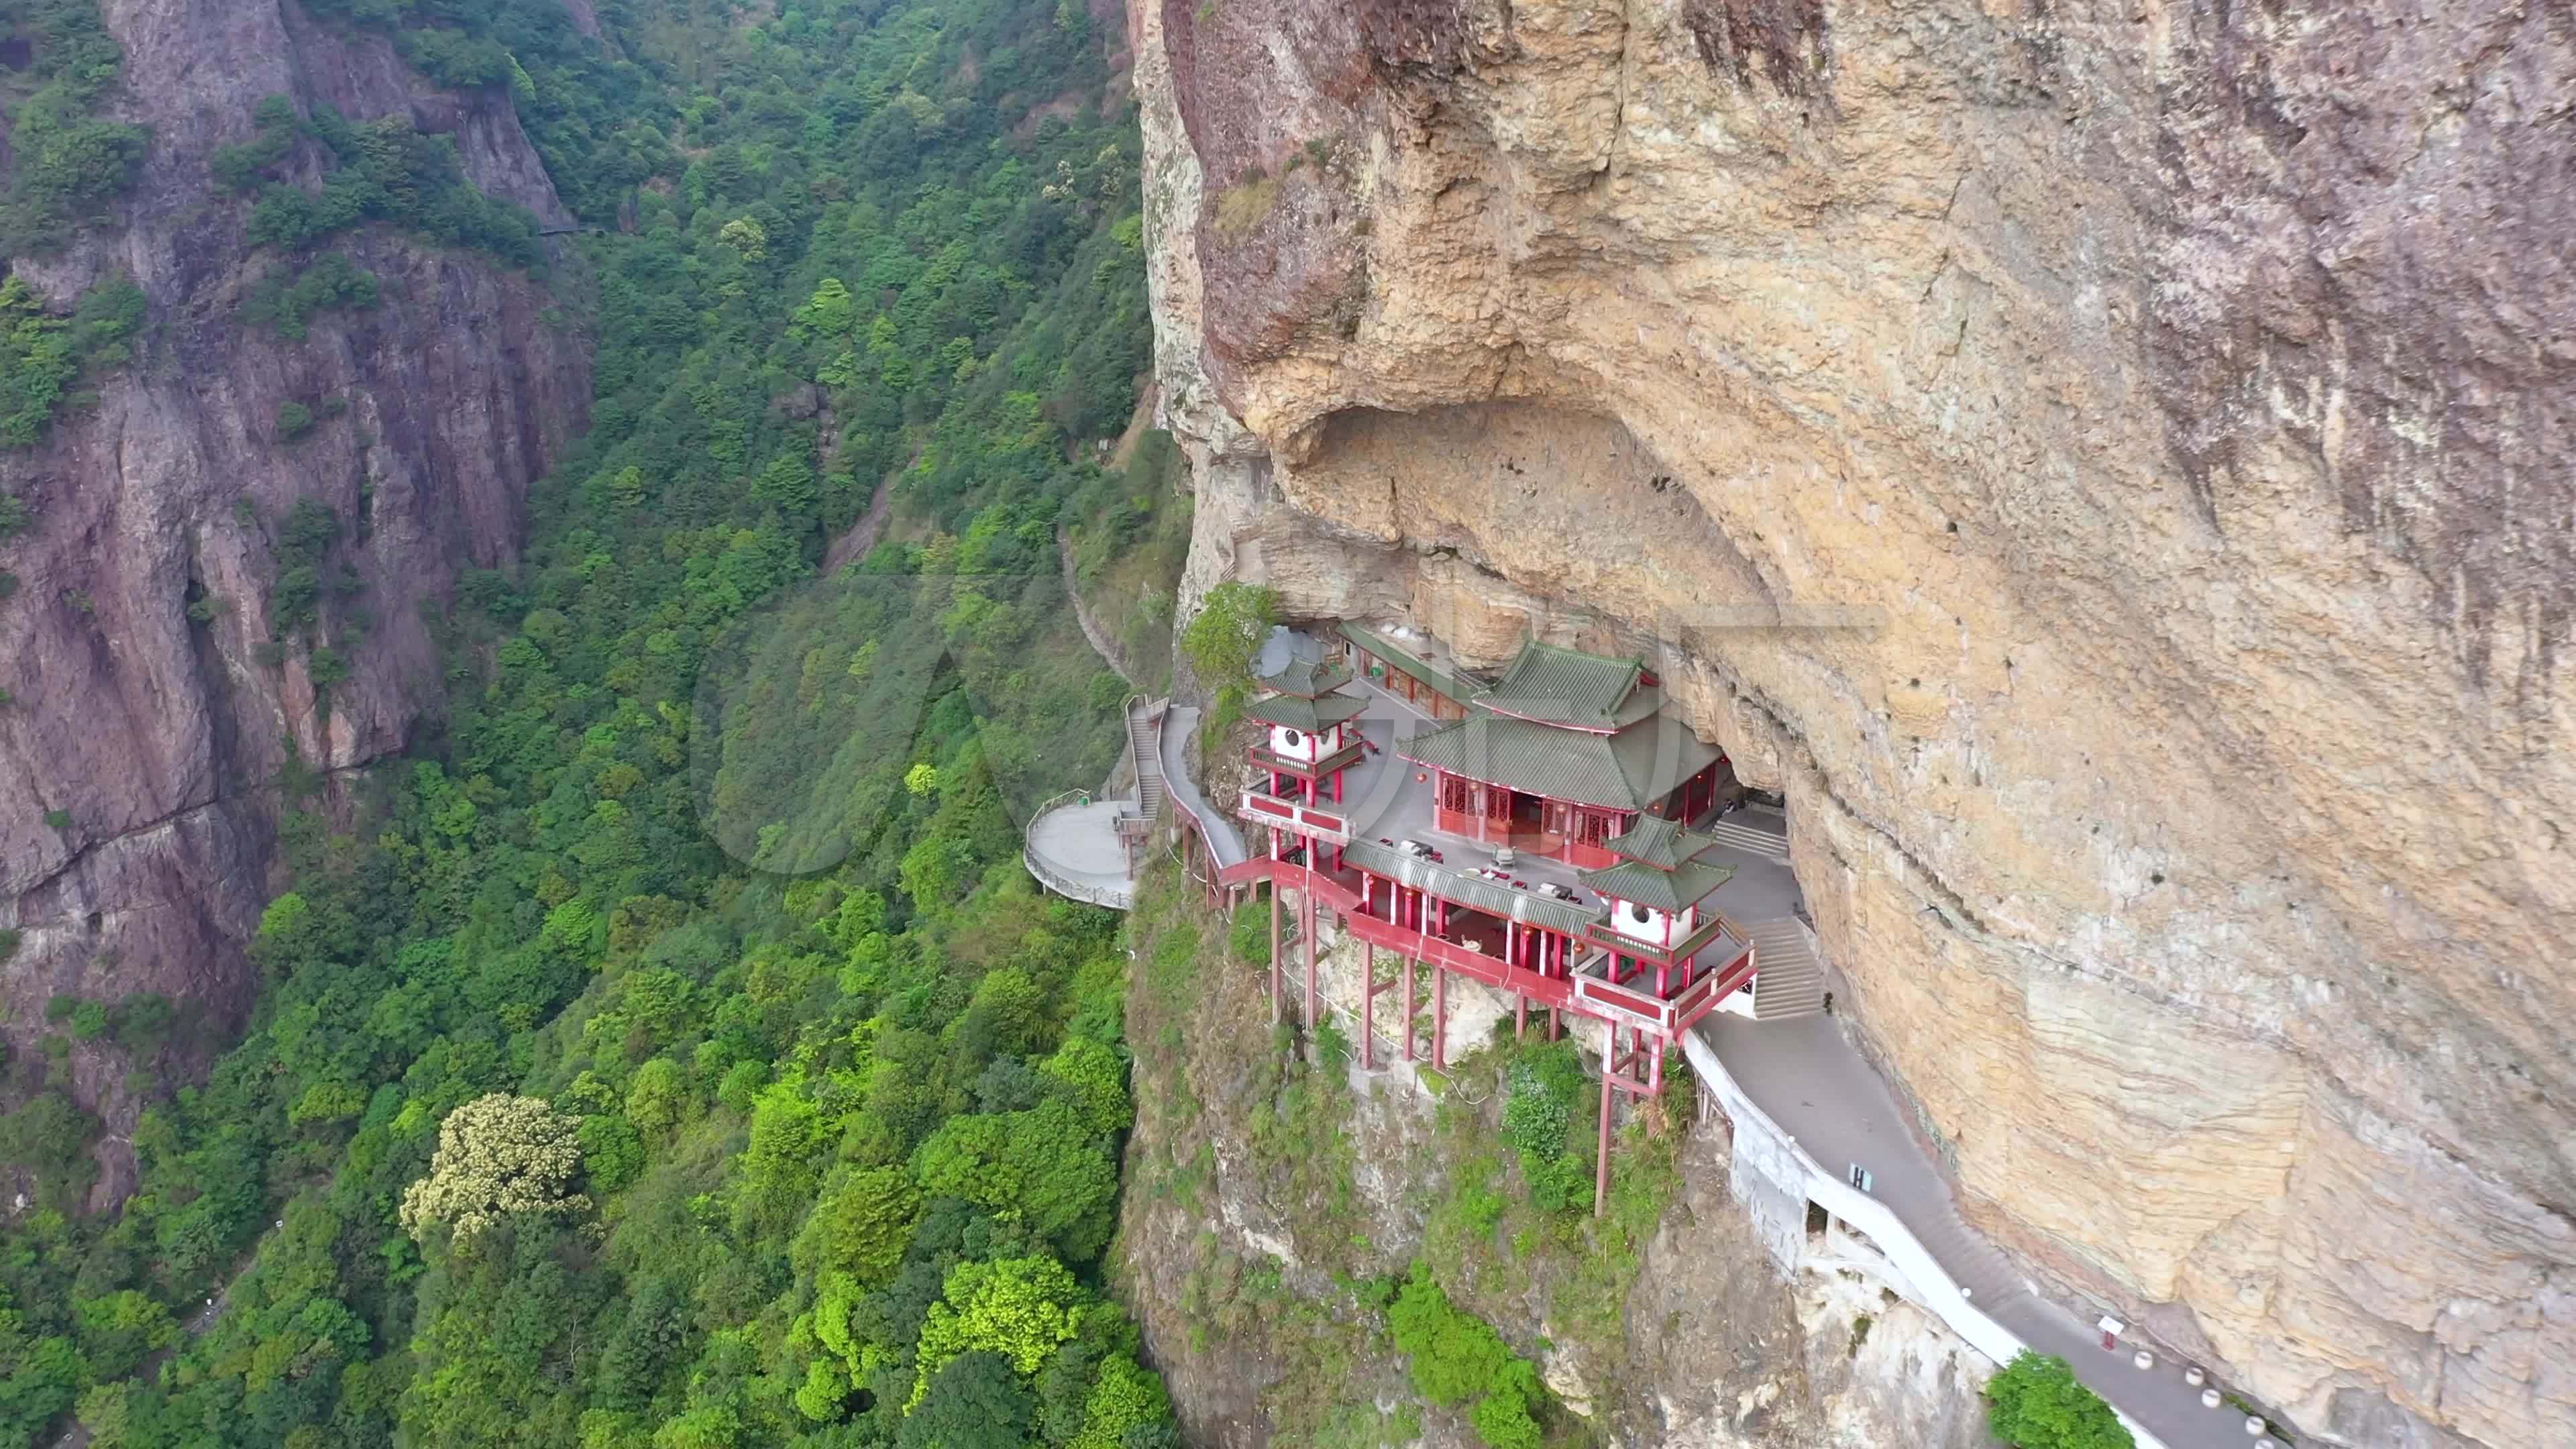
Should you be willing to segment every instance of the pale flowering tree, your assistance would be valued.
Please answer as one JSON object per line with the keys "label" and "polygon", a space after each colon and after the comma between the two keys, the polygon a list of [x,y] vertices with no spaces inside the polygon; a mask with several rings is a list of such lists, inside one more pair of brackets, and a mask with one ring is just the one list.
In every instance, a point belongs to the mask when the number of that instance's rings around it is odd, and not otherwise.
{"label": "pale flowering tree", "polygon": [[555,1112],[544,1099],[493,1093],[460,1106],[446,1118],[429,1172],[407,1188],[399,1213],[400,1225],[417,1240],[435,1223],[449,1224],[460,1247],[506,1216],[525,1214],[562,1216],[588,1209],[589,1198],[567,1191],[582,1164],[577,1117]]}

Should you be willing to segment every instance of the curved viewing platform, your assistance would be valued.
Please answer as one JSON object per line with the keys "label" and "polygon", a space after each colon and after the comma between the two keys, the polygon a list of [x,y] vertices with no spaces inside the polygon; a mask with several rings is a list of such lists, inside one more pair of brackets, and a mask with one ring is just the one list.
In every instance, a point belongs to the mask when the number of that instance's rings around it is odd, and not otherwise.
{"label": "curved viewing platform", "polygon": [[1046,888],[1068,898],[1121,911],[1133,908],[1135,885],[1121,833],[1121,822],[1137,817],[1138,802],[1131,798],[1095,800],[1080,791],[1051,800],[1032,820],[1024,840],[1024,865]]}
{"label": "curved viewing platform", "polygon": [[1166,705],[1134,696],[1126,702],[1123,774],[1132,783],[1126,793],[1112,797],[1085,790],[1068,790],[1035,809],[1023,834],[1023,865],[1045,889],[1074,900],[1123,911],[1134,908],[1137,882],[1166,785],[1159,755],[1159,723]]}

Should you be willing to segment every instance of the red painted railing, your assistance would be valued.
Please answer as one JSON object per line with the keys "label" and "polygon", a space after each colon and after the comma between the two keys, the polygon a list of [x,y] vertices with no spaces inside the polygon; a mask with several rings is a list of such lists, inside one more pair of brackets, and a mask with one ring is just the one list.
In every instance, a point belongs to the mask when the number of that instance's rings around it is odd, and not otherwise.
{"label": "red painted railing", "polygon": [[1360,895],[1331,876],[1298,864],[1258,856],[1218,872],[1217,883],[1226,887],[1268,880],[1313,892],[1317,901],[1345,917],[1345,927],[1359,939],[1525,997],[1539,1005],[1559,1008],[1622,1026],[1642,1027],[1673,1038],[1697,1023],[1754,974],[1755,964],[1749,947],[1725,967],[1709,972],[1669,1002],[1578,973],[1569,979],[1548,976],[1488,954],[1366,913]]}
{"label": "red painted railing", "polygon": [[1306,835],[1323,837],[1336,844],[1348,844],[1349,838],[1347,818],[1335,813],[1247,790],[1242,793],[1238,815],[1257,824],[1291,830]]}
{"label": "red painted railing", "polygon": [[1248,757],[1257,768],[1302,777],[1320,777],[1347,768],[1358,761],[1362,746],[1356,743],[1341,747],[1320,759],[1303,760],[1279,754],[1265,747],[1255,746],[1248,750]]}
{"label": "red painted railing", "polygon": [[1597,1008],[1591,1014],[1617,1013],[1616,1019],[1674,1035],[1696,1023],[1753,974],[1755,967],[1750,947],[1724,967],[1707,973],[1668,1001],[1578,969],[1572,979],[1576,1001]]}

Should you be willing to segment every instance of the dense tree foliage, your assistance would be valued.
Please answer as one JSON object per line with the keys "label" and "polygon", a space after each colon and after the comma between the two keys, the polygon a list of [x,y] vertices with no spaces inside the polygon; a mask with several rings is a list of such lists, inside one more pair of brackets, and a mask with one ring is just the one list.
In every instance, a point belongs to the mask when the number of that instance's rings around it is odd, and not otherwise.
{"label": "dense tree foliage", "polygon": [[[352,833],[298,768],[279,781],[295,887],[267,908],[253,953],[266,985],[246,1039],[132,1133],[142,1186],[113,1220],[80,1215],[91,1161],[60,1053],[14,1066],[38,1088],[0,1134],[38,1191],[0,1245],[0,1443],[27,1441],[76,1412],[100,1449],[351,1446],[1164,1446],[1169,1406],[1100,1279],[1129,1104],[1116,918],[1037,895],[1018,864],[1015,810],[1108,770],[1123,686],[1086,654],[1060,595],[1058,520],[1127,490],[1083,460],[1128,421],[1146,352],[1134,136],[1079,9],[1043,0],[825,0],[785,8],[692,0],[603,2],[604,43],[575,34],[566,7],[487,0],[320,0],[323,23],[384,28],[413,62],[452,84],[507,86],[568,199],[604,233],[577,239],[583,265],[546,267],[599,345],[592,433],[535,492],[524,562],[467,576],[440,630],[456,688],[436,747],[373,773]],[[409,208],[447,187],[450,159],[401,130],[270,108],[221,178],[260,195],[249,226],[307,262],[253,305],[284,331],[322,307],[366,305],[379,283],[315,248],[342,228],[393,226],[509,254]],[[334,581],[363,523],[309,503],[262,520],[280,544],[274,612],[319,661],[362,610]],[[820,563],[882,486],[893,508],[888,538],[829,579]],[[55,1042],[150,1021],[140,1003],[72,1003]],[[282,158],[298,146],[332,165],[318,193],[287,186]]]}
{"label": "dense tree foliage", "polygon": [[2132,1449],[2134,1438],[2103,1399],[2076,1379],[2067,1360],[2025,1349],[1986,1384],[1989,1427],[1998,1439],[2019,1449]]}

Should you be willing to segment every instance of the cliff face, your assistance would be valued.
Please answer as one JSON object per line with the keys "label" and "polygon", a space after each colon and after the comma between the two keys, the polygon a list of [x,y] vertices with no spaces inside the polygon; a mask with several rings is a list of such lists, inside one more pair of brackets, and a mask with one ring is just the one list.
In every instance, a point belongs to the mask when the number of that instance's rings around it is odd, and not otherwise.
{"label": "cliff face", "polygon": [[2575,595],[2576,273],[2567,269],[2576,37],[2563,6],[1976,0],[1380,0],[1252,5],[1132,0],[1165,411],[1197,462],[1198,536],[1186,593],[1233,573],[1274,584],[1292,616],[1411,614],[1474,661],[1498,659],[1527,627],[1557,641],[1656,650],[1692,723],[1791,803],[1794,864],[1865,1035],[1914,1101],[1973,1218],[2076,1301],[2097,1300],[2282,1406],[2313,1436],[2360,1445],[2524,1446],[2576,1434],[2576,1066],[2571,1065],[2575,685],[2563,657]]}
{"label": "cliff face", "polygon": [[[134,364],[102,381],[96,407],[63,416],[38,451],[0,456],[6,488],[31,504],[33,529],[0,548],[21,586],[0,608],[0,681],[16,698],[0,715],[0,919],[24,938],[0,974],[13,1050],[44,1031],[43,1006],[56,993],[106,1002],[161,991],[214,1038],[247,1007],[254,980],[242,950],[268,892],[275,780],[290,742],[304,763],[342,770],[394,752],[441,706],[445,681],[422,607],[447,603],[460,570],[514,558],[525,487],[581,422],[588,394],[586,353],[536,281],[480,256],[442,250],[377,227],[332,243],[383,286],[376,309],[316,315],[303,340],[287,341],[240,315],[245,295],[278,260],[251,254],[243,231],[248,208],[210,178],[209,154],[252,135],[254,105],[276,93],[362,121],[393,114],[453,138],[469,181],[558,225],[568,221],[504,94],[443,94],[408,73],[384,41],[323,28],[287,0],[103,0],[103,19],[126,51],[124,81],[102,109],[152,130],[150,157],[117,219],[55,258],[12,260],[11,269],[61,306],[102,276],[129,273],[151,303]],[[331,587],[318,636],[351,667],[319,710],[301,649],[264,663],[284,517],[300,499],[329,505],[342,529],[320,572]],[[120,1195],[129,1156],[116,1137],[137,1105],[114,1054],[76,1052],[76,1092],[110,1121],[99,1199]],[[280,436],[279,408],[303,403],[321,420],[299,441]]]}

